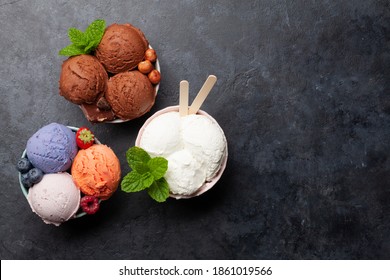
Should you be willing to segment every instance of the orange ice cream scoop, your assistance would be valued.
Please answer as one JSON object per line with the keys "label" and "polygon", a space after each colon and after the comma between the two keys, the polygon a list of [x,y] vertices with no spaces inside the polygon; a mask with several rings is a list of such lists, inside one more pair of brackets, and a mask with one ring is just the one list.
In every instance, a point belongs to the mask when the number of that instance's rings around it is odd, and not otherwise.
{"label": "orange ice cream scoop", "polygon": [[80,150],[74,159],[71,170],[72,177],[75,184],[84,194],[95,196],[103,200],[107,199],[117,190],[121,176],[120,164],[119,160],[113,151],[108,146],[100,144],[96,144],[84,150]]}

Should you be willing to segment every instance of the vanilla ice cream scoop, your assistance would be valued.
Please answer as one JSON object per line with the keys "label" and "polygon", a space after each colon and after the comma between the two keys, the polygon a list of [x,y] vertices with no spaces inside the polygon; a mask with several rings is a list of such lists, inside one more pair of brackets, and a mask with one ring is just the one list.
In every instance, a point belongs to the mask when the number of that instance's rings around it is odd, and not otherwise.
{"label": "vanilla ice cream scoop", "polygon": [[156,118],[155,118],[148,124],[147,129],[144,130],[142,138],[140,140],[140,147],[144,148],[152,157],[160,156],[167,157],[171,154],[178,150],[182,149],[184,145],[181,140],[181,119],[180,115],[176,112],[168,112],[170,113],[163,114]]}
{"label": "vanilla ice cream scoop", "polygon": [[173,153],[167,157],[168,163],[168,169],[165,176],[170,188],[170,192],[177,194],[186,195],[190,195],[200,188],[204,183],[206,179],[206,169],[202,165],[201,161],[197,160],[192,154],[190,150],[186,149],[183,149]]}
{"label": "vanilla ice cream scoop", "polygon": [[80,192],[74,183],[72,177],[69,173],[63,172],[65,173],[59,173],[45,174],[40,182],[36,184],[31,188],[29,190],[27,198],[32,210],[39,216],[40,216],[45,223],[57,225],[57,226],[75,216],[75,215],[79,208],[80,200]]}
{"label": "vanilla ice cream scoop", "polygon": [[181,128],[181,136],[186,150],[191,151],[192,154],[202,166],[206,173],[206,180],[209,180],[214,177],[220,166],[222,158],[223,158],[226,146],[226,141],[224,133],[218,124],[209,118],[203,115],[197,115],[193,114],[182,117]]}
{"label": "vanilla ice cream scoop", "polygon": [[178,106],[172,106],[158,112],[147,121],[141,129],[136,140],[136,145],[147,151],[152,157],[161,156],[168,160],[168,169],[165,176],[170,188],[171,195],[177,198],[190,197],[200,194],[212,187],[219,178],[226,164],[227,158],[227,142],[223,131],[216,121],[206,113],[200,110],[197,114],[193,114],[184,116],[180,116],[178,110]]}

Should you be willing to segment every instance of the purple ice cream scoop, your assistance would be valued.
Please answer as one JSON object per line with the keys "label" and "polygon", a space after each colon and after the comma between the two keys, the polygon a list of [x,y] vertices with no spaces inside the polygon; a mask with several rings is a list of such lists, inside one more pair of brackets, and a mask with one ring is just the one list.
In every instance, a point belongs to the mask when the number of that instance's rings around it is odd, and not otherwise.
{"label": "purple ice cream scoop", "polygon": [[63,125],[55,123],[48,124],[40,129],[28,140],[26,150],[28,158],[35,167],[40,169],[45,173],[54,173],[66,171],[71,167],[72,161],[76,155],[78,150],[75,137],[75,133],[69,128]]}

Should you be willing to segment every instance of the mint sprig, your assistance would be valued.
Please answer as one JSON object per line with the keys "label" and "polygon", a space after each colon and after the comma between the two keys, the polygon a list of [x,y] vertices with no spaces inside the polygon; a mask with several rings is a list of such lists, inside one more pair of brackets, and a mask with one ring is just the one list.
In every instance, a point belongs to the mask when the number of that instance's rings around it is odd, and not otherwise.
{"label": "mint sprig", "polygon": [[68,36],[72,44],[71,44],[64,48],[59,51],[59,55],[68,56],[73,56],[83,54],[87,54],[91,52],[96,49],[100,42],[103,36],[105,29],[105,21],[101,19],[97,19],[90,24],[86,29],[85,32],[83,32],[75,28],[68,28]]}
{"label": "mint sprig", "polygon": [[151,158],[149,154],[146,151],[139,147],[134,146],[126,152],[126,158],[130,167],[133,170],[124,177],[121,183],[121,189],[126,192],[138,192],[147,189],[148,194],[155,200],[158,202],[164,202],[169,196],[169,186],[164,176],[168,168],[168,161],[162,157],[157,157]]}

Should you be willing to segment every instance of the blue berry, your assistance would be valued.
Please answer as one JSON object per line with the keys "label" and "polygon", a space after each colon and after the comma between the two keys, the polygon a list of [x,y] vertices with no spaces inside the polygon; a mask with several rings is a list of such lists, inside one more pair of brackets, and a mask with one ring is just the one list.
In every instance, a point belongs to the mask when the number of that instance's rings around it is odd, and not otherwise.
{"label": "blue berry", "polygon": [[27,172],[31,169],[33,168],[33,167],[32,163],[27,159],[29,158],[22,158],[18,161],[17,166],[17,170],[22,173],[26,173]]}
{"label": "blue berry", "polygon": [[44,174],[43,174],[42,170],[41,170],[37,168],[33,168],[28,172],[29,176],[29,179],[32,184],[36,184],[40,182],[42,179]]}
{"label": "blue berry", "polygon": [[30,181],[29,172],[25,173],[22,173],[21,176],[21,181],[24,187],[29,188],[33,186],[33,183]]}

